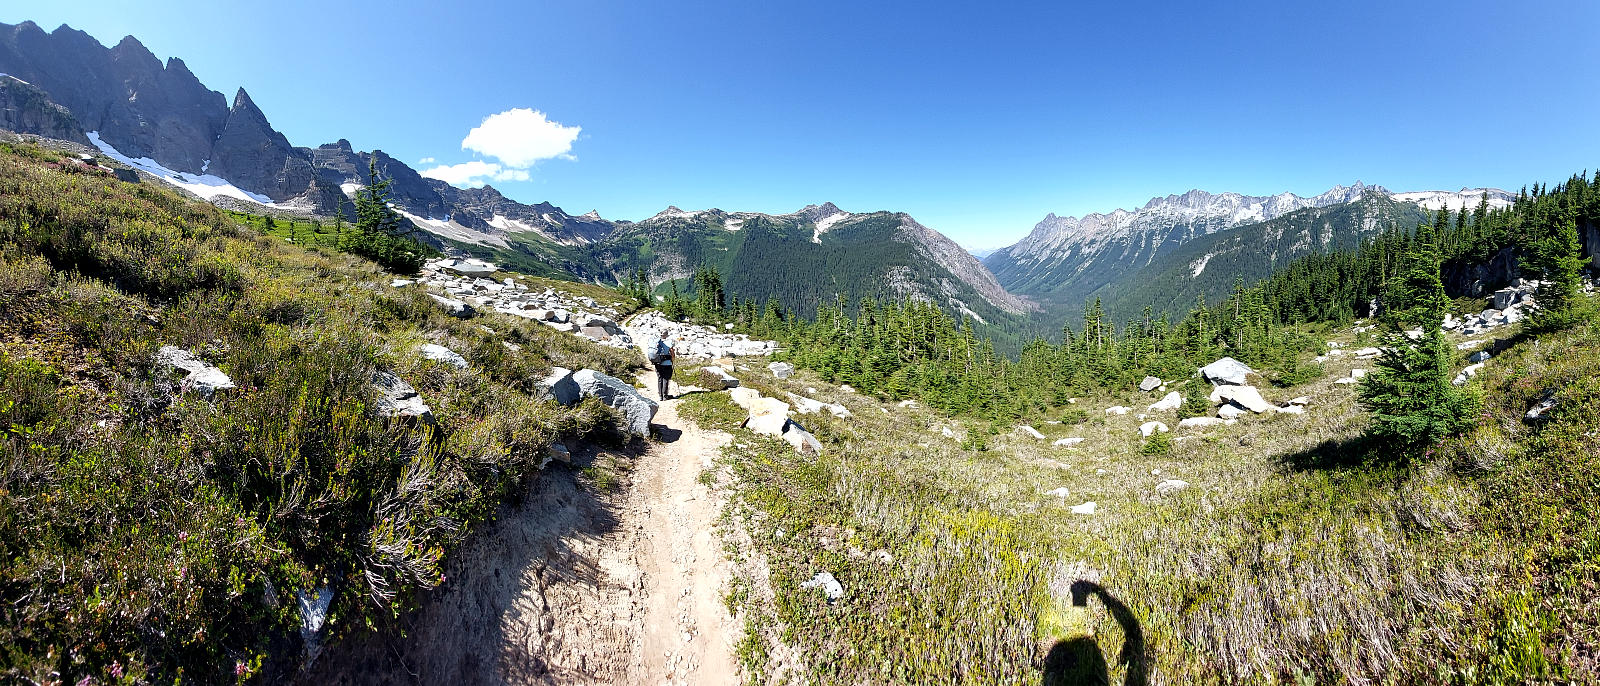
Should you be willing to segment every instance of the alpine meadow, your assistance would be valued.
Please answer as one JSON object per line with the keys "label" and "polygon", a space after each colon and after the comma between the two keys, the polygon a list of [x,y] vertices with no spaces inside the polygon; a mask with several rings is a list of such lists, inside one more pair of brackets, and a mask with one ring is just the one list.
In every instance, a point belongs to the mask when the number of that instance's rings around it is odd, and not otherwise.
{"label": "alpine meadow", "polygon": [[[0,86],[0,684],[167,684],[1334,685],[1600,684],[1600,179],[1593,113],[1600,110],[1600,8],[1545,2],[1298,7],[1266,2],[977,5],[490,3],[459,7],[373,2],[200,7],[163,0],[24,3],[1,11]],[[230,99],[205,84],[243,82]]]}

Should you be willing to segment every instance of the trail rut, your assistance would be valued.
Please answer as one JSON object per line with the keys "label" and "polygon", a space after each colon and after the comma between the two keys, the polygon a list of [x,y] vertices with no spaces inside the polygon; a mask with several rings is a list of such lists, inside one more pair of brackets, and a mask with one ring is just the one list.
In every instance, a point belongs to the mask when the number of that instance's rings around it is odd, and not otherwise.
{"label": "trail rut", "polygon": [[[553,465],[539,477],[521,502],[503,507],[496,520],[473,536],[453,558],[444,585],[424,597],[420,610],[404,618],[405,636],[360,637],[330,647],[300,682],[326,684],[734,684],[740,681],[731,646],[737,637],[721,598],[731,568],[722,556],[715,528],[720,506],[715,493],[697,480],[730,438],[726,433],[702,430],[677,415],[678,399],[663,402],[655,420],[660,440],[635,454],[577,446],[571,467]],[[580,476],[581,467],[627,468],[619,487],[605,492]],[[654,375],[642,379],[653,390]]]}

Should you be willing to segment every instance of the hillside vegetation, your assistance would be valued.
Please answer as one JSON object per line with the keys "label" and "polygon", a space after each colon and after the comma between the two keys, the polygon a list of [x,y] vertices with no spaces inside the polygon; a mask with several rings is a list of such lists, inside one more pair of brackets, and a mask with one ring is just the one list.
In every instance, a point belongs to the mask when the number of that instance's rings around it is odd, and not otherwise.
{"label": "hillside vegetation", "polygon": [[[313,642],[384,625],[408,607],[416,591],[441,583],[441,559],[508,494],[539,472],[548,443],[561,436],[616,436],[611,412],[589,400],[570,409],[534,399],[534,383],[554,364],[621,374],[635,364],[631,356],[521,320],[491,314],[470,323],[446,316],[420,292],[389,288],[390,276],[366,261],[319,247],[300,248],[242,226],[227,214],[152,185],[126,183],[61,162],[53,152],[28,145],[0,145],[0,555],[0,672],[6,679],[39,683],[223,682],[292,670]],[[207,396],[154,362],[157,349],[169,345],[190,351],[228,376],[236,387]],[[381,369],[413,384],[432,409],[432,421],[379,416],[372,379]],[[321,592],[333,594],[325,629],[303,634],[299,604]],[[416,352],[423,342],[443,343],[468,359],[466,370],[427,360]]]}
{"label": "hillside vegetation", "polygon": [[[1141,408],[1160,396],[1118,389],[1075,399],[1085,412],[1065,422],[1035,423],[1043,435],[864,397],[805,372],[784,380],[750,372],[744,383],[776,398],[790,392],[846,405],[854,417],[803,419],[824,445],[819,457],[796,459],[788,445],[739,430],[744,413],[718,394],[689,396],[686,411],[703,424],[736,432],[714,476],[736,501],[730,524],[749,533],[749,546],[733,553],[771,572],[746,576],[729,596],[748,627],[739,655],[759,683],[782,683],[797,670],[819,683],[1069,683],[1265,683],[1521,683],[1529,679],[1566,679],[1582,684],[1600,678],[1593,635],[1600,622],[1592,601],[1599,559],[1592,529],[1600,480],[1600,325],[1591,319],[1550,333],[1511,335],[1469,388],[1485,400],[1475,428],[1398,456],[1393,445],[1364,438],[1369,422],[1354,386],[1333,383],[1364,362],[1337,357],[1317,379],[1264,393],[1271,402],[1306,396],[1306,414],[1265,414],[1213,429],[1178,429],[1156,449],[1137,431],[1143,415],[1110,416],[1101,410],[1116,403]],[[805,583],[824,570],[839,580],[847,595],[834,602]],[[1543,399],[1558,408],[1535,421],[1523,416]],[[1073,584],[1090,588],[1088,605],[1075,606]],[[1150,418],[1173,423],[1184,414],[1155,410]],[[1356,337],[1344,330],[1333,340],[1350,346]],[[1156,487],[1171,478],[1184,482],[1180,488]],[[1179,393],[1202,381],[1179,379]]]}

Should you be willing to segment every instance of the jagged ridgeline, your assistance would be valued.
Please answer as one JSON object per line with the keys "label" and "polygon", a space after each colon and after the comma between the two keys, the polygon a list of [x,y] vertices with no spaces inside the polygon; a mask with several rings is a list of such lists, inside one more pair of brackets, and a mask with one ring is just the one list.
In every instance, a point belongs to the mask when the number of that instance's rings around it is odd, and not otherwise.
{"label": "jagged ridgeline", "polygon": [[683,211],[673,207],[644,221],[619,223],[614,233],[598,241],[578,246],[558,246],[535,237],[521,236],[515,250],[501,249],[486,253],[513,266],[554,260],[579,279],[617,285],[643,268],[648,274],[656,295],[665,296],[675,287],[687,298],[694,295],[693,272],[702,265],[717,269],[729,296],[763,305],[772,300],[791,314],[810,318],[819,306],[843,300],[851,311],[863,297],[887,301],[907,299],[927,303],[958,319],[965,318],[1002,348],[1013,353],[1035,332],[1025,303],[1002,290],[980,263],[953,242],[901,212],[848,213],[829,203],[782,215],[715,210]]}

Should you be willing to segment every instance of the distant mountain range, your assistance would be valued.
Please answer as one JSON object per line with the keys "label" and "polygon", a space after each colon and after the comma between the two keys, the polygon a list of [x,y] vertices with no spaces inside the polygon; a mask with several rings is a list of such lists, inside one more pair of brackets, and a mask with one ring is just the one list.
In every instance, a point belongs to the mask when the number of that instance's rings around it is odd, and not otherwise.
{"label": "distant mountain range", "polygon": [[64,26],[47,33],[31,22],[0,26],[0,128],[93,145],[103,154],[219,204],[250,203],[278,211],[327,216],[350,212],[350,197],[366,182],[369,163],[390,182],[393,207],[440,244],[509,263],[524,271],[612,284],[643,267],[663,291],[703,263],[718,266],[735,294],[760,300],[773,296],[801,314],[832,298],[872,296],[922,299],[1016,341],[1057,324],[1095,295],[1120,308],[1178,308],[1195,294],[1215,291],[1237,275],[1253,281],[1284,261],[1309,251],[1346,245],[1383,226],[1412,224],[1428,209],[1474,205],[1486,194],[1492,207],[1508,204],[1513,196],[1495,189],[1393,193],[1375,185],[1337,186],[1317,196],[1214,194],[1199,190],[1153,199],[1141,208],[1073,218],[1048,214],[1021,242],[976,256],[901,212],[851,213],[825,202],[784,215],[670,208],[640,222],[612,221],[591,212],[575,216],[550,203],[523,204],[489,186],[463,189],[429,178],[381,151],[355,151],[346,139],[309,148],[293,146],[241,88],[230,101],[204,86],[178,57],[162,62],[131,35],[108,49],[88,34]]}
{"label": "distant mountain range", "polygon": [[[1258,278],[1270,272],[1270,267],[1311,250],[1343,246],[1389,225],[1414,225],[1425,209],[1473,207],[1486,197],[1490,207],[1508,206],[1515,196],[1497,189],[1393,193],[1380,186],[1368,186],[1358,181],[1350,186],[1337,186],[1316,196],[1304,197],[1289,193],[1261,197],[1193,190],[1183,194],[1154,198],[1138,209],[1089,214],[1081,218],[1046,215],[1022,241],[988,255],[983,262],[1009,292],[1036,301],[1048,311],[1076,312],[1086,299],[1097,295],[1128,304],[1140,299],[1125,297],[1127,291],[1146,289],[1151,278],[1172,270],[1162,260],[1191,244],[1211,245],[1201,240],[1223,231],[1241,240],[1246,234],[1262,239],[1246,252],[1231,248],[1225,258],[1196,253],[1191,279],[1199,279],[1207,270]],[[1273,222],[1293,216],[1300,221],[1320,221],[1314,230],[1292,222]],[[1300,239],[1280,245],[1278,240],[1294,225]],[[1299,213],[1339,207],[1352,211]],[[1259,226],[1258,232],[1240,233],[1238,227]],[[1209,249],[1199,247],[1184,251],[1184,255]]]}

